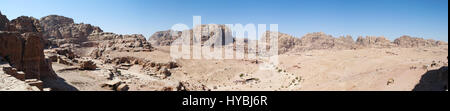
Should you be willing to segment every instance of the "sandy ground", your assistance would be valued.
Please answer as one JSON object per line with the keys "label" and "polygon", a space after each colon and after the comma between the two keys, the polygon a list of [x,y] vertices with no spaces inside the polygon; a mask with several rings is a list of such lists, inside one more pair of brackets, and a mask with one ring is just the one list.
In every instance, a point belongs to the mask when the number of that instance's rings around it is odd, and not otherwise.
{"label": "sandy ground", "polygon": [[[175,60],[181,67],[169,70],[173,73],[170,77],[163,79],[144,74],[141,70],[141,66],[136,65],[127,70],[121,70],[122,73],[129,78],[126,81],[132,91],[151,91],[160,90],[165,87],[176,87],[180,81],[184,81],[193,84],[205,85],[212,90],[227,91],[309,91],[330,91],[411,91],[421,78],[428,70],[437,69],[443,66],[448,66],[448,45],[428,48],[397,48],[375,49],[343,50],[318,50],[303,52],[291,52],[279,56],[280,64],[272,64],[262,59],[258,59],[259,63],[255,63],[250,60],[235,59],[231,60]],[[90,71],[57,71],[69,67],[67,66],[53,62],[53,68],[61,79],[64,80],[67,86],[73,87],[60,90],[86,90],[90,91],[103,90],[107,90],[100,87],[101,83],[107,82],[107,68],[113,66],[109,64],[102,64],[100,60],[95,60],[99,66],[98,70]],[[150,52],[120,52],[109,54],[113,57],[130,56],[148,59],[153,61],[164,62],[173,61],[170,57],[169,49],[165,47],[159,47],[156,51]],[[439,65],[431,67],[433,61]],[[264,70],[260,69],[260,65],[266,67]]]}

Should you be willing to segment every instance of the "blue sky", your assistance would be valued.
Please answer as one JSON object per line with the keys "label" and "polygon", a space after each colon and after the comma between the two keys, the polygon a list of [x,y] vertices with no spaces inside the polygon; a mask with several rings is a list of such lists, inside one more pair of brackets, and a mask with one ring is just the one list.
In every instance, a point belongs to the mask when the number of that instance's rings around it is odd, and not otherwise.
{"label": "blue sky", "polygon": [[0,7],[0,11],[10,19],[23,15],[39,18],[52,14],[62,15],[72,18],[78,23],[82,22],[100,26],[105,32],[113,32],[121,34],[132,34],[134,33],[143,34],[148,37],[157,31],[168,30],[175,24],[182,23],[192,27],[192,16],[202,16],[202,24],[208,24],[212,23],[221,24],[247,24],[251,23],[256,24],[279,24],[279,31],[285,33],[300,37],[309,32],[323,32],[335,36],[350,35],[354,38],[367,35],[376,36],[384,36],[392,40],[403,35],[408,35],[446,41],[448,41],[448,0],[2,0]]}

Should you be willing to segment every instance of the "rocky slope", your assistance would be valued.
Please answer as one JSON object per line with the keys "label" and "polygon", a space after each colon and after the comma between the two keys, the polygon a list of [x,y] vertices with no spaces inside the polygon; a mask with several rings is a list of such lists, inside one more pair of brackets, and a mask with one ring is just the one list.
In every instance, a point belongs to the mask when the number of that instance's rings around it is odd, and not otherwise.
{"label": "rocky slope", "polygon": [[[158,46],[169,46],[177,39],[181,37],[190,36],[191,40],[192,41],[196,43],[197,43],[197,41],[203,45],[206,45],[211,46],[217,44],[226,45],[234,42],[234,38],[231,35],[231,29],[224,25],[212,24],[203,24],[205,25],[200,25],[193,28],[193,29],[182,31],[174,31],[170,30],[166,31],[161,31],[157,32],[151,36],[149,40],[153,45]],[[193,38],[194,36],[197,37],[195,41]],[[194,30],[199,30],[195,33],[194,34]],[[186,33],[191,33],[189,34]]]}
{"label": "rocky slope", "polygon": [[[279,38],[278,43],[279,54],[285,53],[291,51],[301,51],[315,50],[328,49],[343,50],[367,48],[385,48],[402,47],[406,48],[417,47],[432,47],[442,45],[446,45],[447,43],[442,41],[428,40],[421,38],[412,37],[408,36],[403,36],[399,38],[392,42],[384,37],[375,37],[371,36],[363,37],[359,36],[355,42],[351,36],[344,36],[337,38],[327,34],[320,32],[309,33],[300,38],[295,37],[290,35],[278,32],[272,32],[275,34],[277,33]],[[151,43],[157,46],[168,46],[175,40],[181,36],[183,32],[178,32],[169,30],[167,31],[163,31],[157,32],[150,37]],[[201,28],[202,32],[195,35],[205,34],[206,35],[210,34],[210,36],[202,36],[201,40],[202,43],[212,37],[214,38],[214,31],[210,32],[213,30],[221,34],[227,34],[231,35],[231,33],[224,29],[229,29],[224,25],[216,25],[211,24],[207,25],[202,25],[202,27],[195,27],[195,29],[200,30]],[[265,35],[263,35],[262,39],[267,38],[271,34],[268,30]],[[211,29],[208,29],[208,25]],[[233,42],[235,39],[233,37]],[[226,36],[221,37],[225,38]],[[192,32],[192,28],[190,31]]]}
{"label": "rocky slope", "polygon": [[38,21],[40,21],[40,25],[43,29],[43,35],[45,39],[49,39],[52,45],[56,45],[57,46],[67,43],[80,43],[86,41],[88,36],[93,33],[96,33],[103,32],[99,27],[81,23],[79,24],[74,23],[73,19],[62,16],[54,15],[48,15],[50,16],[43,17]]}

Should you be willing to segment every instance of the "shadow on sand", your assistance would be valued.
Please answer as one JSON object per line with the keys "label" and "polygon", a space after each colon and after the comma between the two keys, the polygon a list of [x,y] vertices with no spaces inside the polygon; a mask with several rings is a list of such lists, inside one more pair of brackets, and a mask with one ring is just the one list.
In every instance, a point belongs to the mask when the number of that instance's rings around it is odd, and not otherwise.
{"label": "shadow on sand", "polygon": [[413,90],[414,91],[443,91],[448,90],[448,66],[444,66],[439,69],[435,70],[430,70],[425,73],[421,78],[420,82],[417,84]]}
{"label": "shadow on sand", "polygon": [[65,79],[59,77],[55,77],[57,78],[45,79],[41,80],[44,82],[44,87],[47,88],[51,88],[53,92],[54,91],[80,91],[77,88],[67,83]]}

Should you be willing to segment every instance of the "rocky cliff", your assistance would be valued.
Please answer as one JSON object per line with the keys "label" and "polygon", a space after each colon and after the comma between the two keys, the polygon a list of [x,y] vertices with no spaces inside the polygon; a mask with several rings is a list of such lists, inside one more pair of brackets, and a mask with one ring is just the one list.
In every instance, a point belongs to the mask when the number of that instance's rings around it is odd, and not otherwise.
{"label": "rocky cliff", "polygon": [[4,24],[8,24],[7,28],[8,27],[12,27],[0,31],[0,44],[2,44],[0,48],[0,56],[6,60],[8,64],[10,64],[12,68],[15,68],[19,71],[24,71],[26,79],[35,79],[48,78],[52,78],[56,77],[56,75],[51,68],[51,63],[45,58],[43,50],[44,50],[44,40],[42,35],[42,31],[39,25],[39,21],[32,17],[21,16],[11,21],[11,22],[8,21]]}
{"label": "rocky cliff", "polygon": [[91,24],[82,24],[84,23],[78,24],[74,23],[74,20],[70,18],[62,16],[54,15],[50,15],[40,19],[40,25],[43,29],[43,35],[45,39],[49,39],[51,43],[51,45],[58,46],[67,43],[79,43],[87,41],[87,38],[90,34],[103,32],[99,27],[90,25]]}

